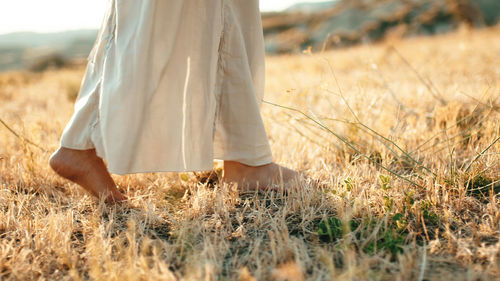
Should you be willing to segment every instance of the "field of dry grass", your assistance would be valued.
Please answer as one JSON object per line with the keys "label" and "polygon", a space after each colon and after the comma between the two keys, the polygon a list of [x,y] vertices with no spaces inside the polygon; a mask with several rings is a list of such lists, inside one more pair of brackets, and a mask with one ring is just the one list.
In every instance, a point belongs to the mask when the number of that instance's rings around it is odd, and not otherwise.
{"label": "field of dry grass", "polygon": [[500,273],[500,212],[499,208],[500,152],[500,28],[475,31],[464,30],[440,37],[410,39],[317,54],[304,54],[268,58],[267,93],[263,111],[276,161],[307,173],[322,184],[304,183],[286,196],[274,193],[240,194],[230,187],[202,181],[194,174],[150,174],[116,177],[119,186],[131,199],[130,206],[105,206],[50,171],[47,160],[72,112],[83,69],[70,69],[40,73],[6,73],[0,75],[0,137],[0,280],[291,280],[497,280]]}

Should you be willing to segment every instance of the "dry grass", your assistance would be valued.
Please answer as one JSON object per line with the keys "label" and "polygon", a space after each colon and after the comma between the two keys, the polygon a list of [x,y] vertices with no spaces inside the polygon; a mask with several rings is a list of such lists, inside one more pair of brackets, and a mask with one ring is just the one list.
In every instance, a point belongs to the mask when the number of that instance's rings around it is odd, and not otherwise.
{"label": "dry grass", "polygon": [[[263,110],[276,160],[322,181],[321,187],[305,183],[287,196],[272,194],[240,194],[229,187],[199,183],[194,175],[152,174],[115,177],[135,207],[101,205],[73,185],[57,177],[46,165],[49,154],[18,138],[0,124],[0,279],[129,280],[414,280],[497,280],[500,273],[499,210],[498,181],[500,177],[499,107],[500,87],[500,28],[479,31],[462,31],[441,37],[412,39],[319,54],[273,57],[268,60],[267,101],[300,110],[305,114],[264,103]],[[0,116],[13,130],[49,151],[56,149],[61,131],[72,112],[72,100],[82,75],[82,69],[35,74],[15,73],[0,75]]]}

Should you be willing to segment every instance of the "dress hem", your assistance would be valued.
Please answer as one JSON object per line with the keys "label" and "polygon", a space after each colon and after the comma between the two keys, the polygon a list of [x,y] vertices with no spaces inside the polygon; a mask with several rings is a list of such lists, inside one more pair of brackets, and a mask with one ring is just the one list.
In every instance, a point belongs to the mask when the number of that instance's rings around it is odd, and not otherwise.
{"label": "dress hem", "polygon": [[[156,173],[173,173],[192,172],[209,171],[213,170],[213,160],[226,161],[236,161],[249,166],[260,166],[269,164],[273,162],[271,157],[267,157],[262,160],[254,162],[251,162],[240,159],[235,159],[228,157],[220,157],[212,159],[212,163],[203,166],[193,167],[188,169],[171,167],[157,168],[134,169],[130,171],[121,171],[120,169],[116,169],[111,166],[106,167],[111,174],[122,175],[131,175],[135,174]],[[62,145],[60,146],[68,149],[81,150],[86,150],[95,149],[95,147],[82,147],[66,145]],[[97,154],[98,156],[106,161],[107,160]]]}

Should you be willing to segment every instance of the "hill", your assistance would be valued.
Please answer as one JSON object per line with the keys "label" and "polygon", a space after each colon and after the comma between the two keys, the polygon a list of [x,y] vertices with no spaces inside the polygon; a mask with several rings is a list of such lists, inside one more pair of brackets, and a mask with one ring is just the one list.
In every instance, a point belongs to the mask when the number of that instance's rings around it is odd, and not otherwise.
{"label": "hill", "polygon": [[293,5],[285,10],[285,13],[292,13],[296,12],[307,13],[315,13],[320,12],[323,10],[332,8],[338,1],[339,0],[334,0],[336,1],[328,1],[312,2],[314,3],[307,2],[297,3]]}
{"label": "hill", "polygon": [[[341,0],[312,3],[299,3],[282,12],[263,14],[263,23],[266,42],[266,49],[269,54],[288,53],[298,52],[312,46],[314,51],[350,46],[361,43],[378,41],[388,36],[405,37],[420,35],[429,35],[449,32],[464,24],[473,27],[482,27],[497,24],[500,18],[500,1],[496,0]],[[53,34],[19,33],[0,35],[0,71],[28,68],[34,62],[50,55],[57,54],[68,59],[83,58],[89,53],[97,34],[97,30],[79,30]]]}
{"label": "hill", "polygon": [[86,57],[90,51],[97,35],[97,30],[76,30],[57,33],[37,33],[27,32],[13,33],[4,35],[0,35],[0,71],[22,69],[26,68],[38,60],[49,55],[57,54],[68,59],[74,59]]}
{"label": "hill", "polygon": [[289,11],[284,13],[264,14],[263,20],[268,53],[283,53],[296,52],[311,46],[315,51],[319,50],[349,46],[360,43],[377,41],[388,36],[408,37],[418,35],[429,35],[449,32],[464,24],[473,27],[481,27],[494,25],[498,23],[500,18],[500,1],[494,0],[421,0],[417,1],[399,0],[344,0],[327,4],[315,13],[306,13],[298,11]]}

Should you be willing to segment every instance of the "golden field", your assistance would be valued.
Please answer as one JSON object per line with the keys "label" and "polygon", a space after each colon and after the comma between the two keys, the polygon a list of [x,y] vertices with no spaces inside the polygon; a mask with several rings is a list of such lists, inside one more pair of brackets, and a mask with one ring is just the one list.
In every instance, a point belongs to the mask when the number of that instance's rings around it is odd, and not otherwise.
{"label": "golden field", "polygon": [[202,174],[146,174],[115,177],[120,189],[131,199],[128,205],[108,206],[98,202],[76,186],[56,176],[47,166],[48,156],[57,148],[60,135],[73,110],[73,105],[84,70],[79,67],[35,73],[0,73],[0,280],[393,280],[497,280],[500,275],[500,140],[500,27],[481,30],[462,29],[449,35],[401,40],[389,39],[382,43],[314,54],[306,53],[268,58],[266,100],[262,108],[276,162],[305,172],[311,180],[302,183],[286,195],[271,193],[241,194],[234,188],[202,179]]}

